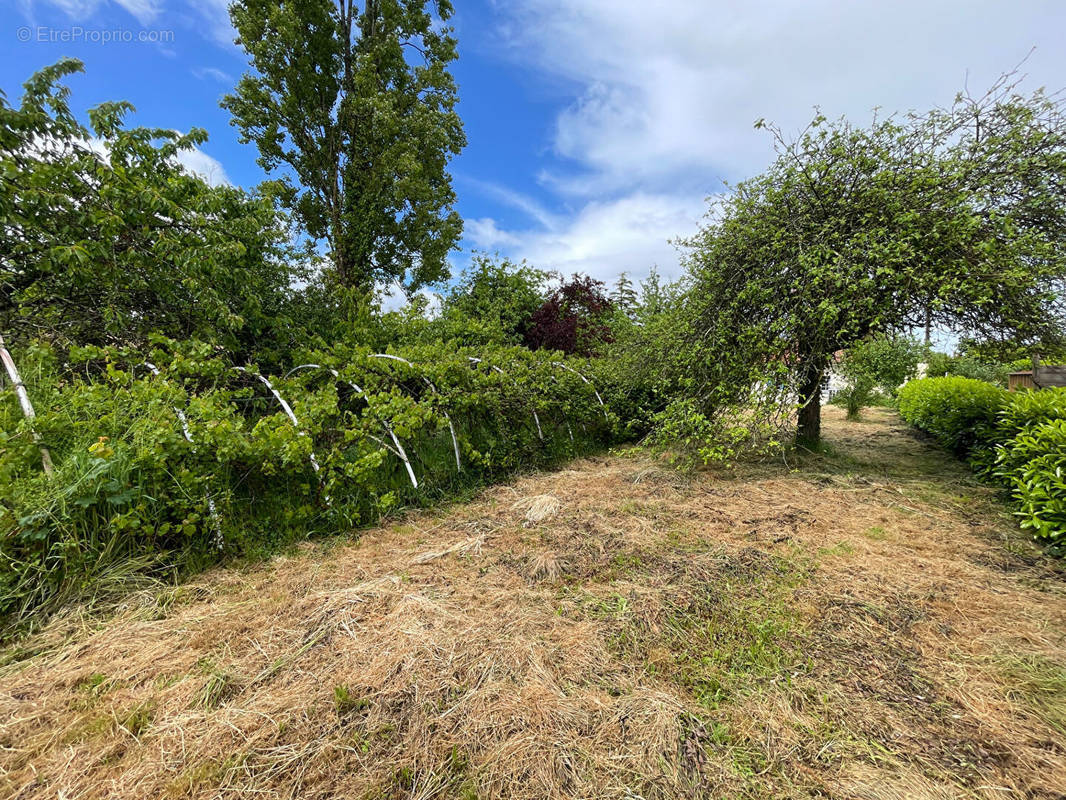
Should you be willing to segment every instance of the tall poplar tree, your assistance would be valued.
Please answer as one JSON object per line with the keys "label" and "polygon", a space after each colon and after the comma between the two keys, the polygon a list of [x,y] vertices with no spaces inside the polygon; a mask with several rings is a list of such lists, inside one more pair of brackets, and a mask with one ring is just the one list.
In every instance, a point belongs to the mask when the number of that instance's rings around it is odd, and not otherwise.
{"label": "tall poplar tree", "polygon": [[455,197],[446,165],[466,144],[462,123],[456,111],[457,88],[448,66],[457,58],[456,42],[445,23],[453,11],[448,0],[365,0],[360,9],[352,0],[238,0],[229,7],[240,45],[248,53],[252,70],[241,78],[234,92],[223,99],[244,141],[257,144],[260,163],[269,172],[280,171],[280,195],[312,237],[328,241],[332,278],[343,287],[369,292],[376,283],[402,282],[410,290],[448,277],[446,257],[461,235],[463,222],[453,208]]}

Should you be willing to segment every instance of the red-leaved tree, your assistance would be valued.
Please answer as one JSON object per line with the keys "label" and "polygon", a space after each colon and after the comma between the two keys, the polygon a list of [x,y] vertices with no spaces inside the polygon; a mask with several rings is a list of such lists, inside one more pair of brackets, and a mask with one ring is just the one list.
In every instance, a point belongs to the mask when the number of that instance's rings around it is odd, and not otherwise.
{"label": "red-leaved tree", "polygon": [[609,322],[613,305],[606,292],[605,284],[588,276],[575,274],[568,281],[564,281],[550,293],[545,302],[531,315],[525,336],[525,345],[532,349],[550,349],[563,351],[568,354],[593,355],[601,344],[612,340]]}

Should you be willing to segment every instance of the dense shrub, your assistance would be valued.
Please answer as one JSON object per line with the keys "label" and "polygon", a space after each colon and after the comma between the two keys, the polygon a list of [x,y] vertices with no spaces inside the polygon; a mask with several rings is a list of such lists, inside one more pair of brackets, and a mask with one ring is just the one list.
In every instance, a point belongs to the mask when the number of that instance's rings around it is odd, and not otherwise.
{"label": "dense shrub", "polygon": [[899,411],[904,420],[934,437],[940,443],[960,455],[966,456],[989,439],[989,432],[995,424],[997,415],[1008,400],[1008,392],[986,382],[960,377],[924,378],[909,382],[898,393]]}
{"label": "dense shrub", "polygon": [[1021,391],[1009,394],[1010,402],[1003,407],[997,419],[995,437],[1000,441],[1005,441],[1031,425],[1054,419],[1066,419],[1066,388],[1055,388],[1037,391]]}
{"label": "dense shrub", "polygon": [[1058,418],[1034,424],[1023,429],[1012,438],[997,448],[998,456],[995,475],[1008,485],[1019,507],[1017,512],[1023,528],[1031,529],[1035,536],[1053,541],[1066,540],[1066,419]]}
{"label": "dense shrub", "polygon": [[1011,458],[1003,447],[1007,445],[1020,434],[1036,425],[1052,420],[1066,419],[1066,389],[1051,389],[1038,391],[1021,391],[1008,394],[1009,401],[999,411],[994,424],[985,434],[985,445],[971,456],[971,465],[985,477],[995,477],[998,473],[1022,467],[1020,462]]}
{"label": "dense shrub", "polygon": [[1066,539],[1066,388],[1010,393],[989,384],[963,378],[930,378],[908,383],[899,393],[900,412],[906,421],[929,433],[946,446],[967,457],[974,469],[985,478],[998,482],[1011,492],[1022,527],[1029,529],[1038,537],[1054,541]]}
{"label": "dense shrub", "polygon": [[995,384],[1006,388],[1008,374],[1011,370],[1010,366],[999,362],[986,360],[969,355],[954,356],[938,352],[932,352],[928,358],[926,372],[927,377],[939,377],[950,376],[963,377]]}
{"label": "dense shrub", "polygon": [[[304,363],[316,366],[268,379],[299,420],[296,425],[252,367],[240,372],[207,347],[162,342],[150,356],[155,373],[131,353],[94,349],[76,353],[81,363],[59,365],[48,348],[19,352],[39,413],[33,431],[22,417],[12,391],[0,393],[0,618],[11,625],[133,572],[183,573],[225,556],[257,555],[306,536],[350,530],[400,506],[422,504],[519,469],[545,465],[607,443],[617,419],[601,406],[580,362],[512,346],[470,351],[427,346],[384,357],[364,349],[307,353]],[[42,473],[36,434],[50,449],[57,470],[51,477]]]}
{"label": "dense shrub", "polygon": [[1023,391],[1012,394],[1010,401],[1000,412],[990,437],[995,449],[985,453],[975,466],[983,474],[1000,482],[1008,488],[1019,505],[1018,513],[1022,526],[1031,529],[1038,537],[1057,540],[1066,536],[1066,431],[1066,387],[1036,391]]}

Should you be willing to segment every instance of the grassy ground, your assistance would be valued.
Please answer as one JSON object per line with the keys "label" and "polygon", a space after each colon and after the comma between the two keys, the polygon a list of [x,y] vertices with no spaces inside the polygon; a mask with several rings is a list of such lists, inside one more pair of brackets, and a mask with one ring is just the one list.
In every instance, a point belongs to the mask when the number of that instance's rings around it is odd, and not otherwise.
{"label": "grassy ground", "polygon": [[487,491],[472,503],[410,517],[350,541],[328,541],[247,570],[218,570],[168,593],[138,593],[108,621],[88,621],[72,613],[0,657],[0,795],[15,798],[164,797],[526,798],[827,797],[847,798],[1062,797],[1066,784],[1066,570],[1017,534],[1004,507],[957,464],[908,432],[886,411],[852,424],[828,410],[826,452],[730,474],[679,475],[639,454],[589,460]]}

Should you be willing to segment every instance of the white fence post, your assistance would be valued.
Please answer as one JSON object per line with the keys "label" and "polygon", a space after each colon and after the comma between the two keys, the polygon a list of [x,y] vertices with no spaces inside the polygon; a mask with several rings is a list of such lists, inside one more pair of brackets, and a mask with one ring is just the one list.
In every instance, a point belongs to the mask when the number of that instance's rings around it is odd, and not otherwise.
{"label": "white fence post", "polygon": [[[17,369],[15,362],[6,347],[2,334],[0,334],[0,357],[13,384],[25,418],[29,420],[31,427],[36,415],[25,386]],[[54,473],[54,467],[48,448],[42,444],[39,436],[34,430],[32,435],[40,450],[42,466],[46,474],[50,476]]]}
{"label": "white fence post", "polygon": [[[401,459],[404,464],[410,480],[414,488],[420,487],[418,481],[406,452],[391,426],[387,421],[382,421],[383,426],[395,445],[395,448],[389,446],[376,437],[370,437],[380,443],[388,450]],[[363,389],[356,384],[341,377],[337,370],[316,364],[301,364],[285,373],[286,378],[295,372],[302,369],[325,369],[333,375],[337,380],[345,382],[358,394],[364,396],[369,407],[369,399]]]}

